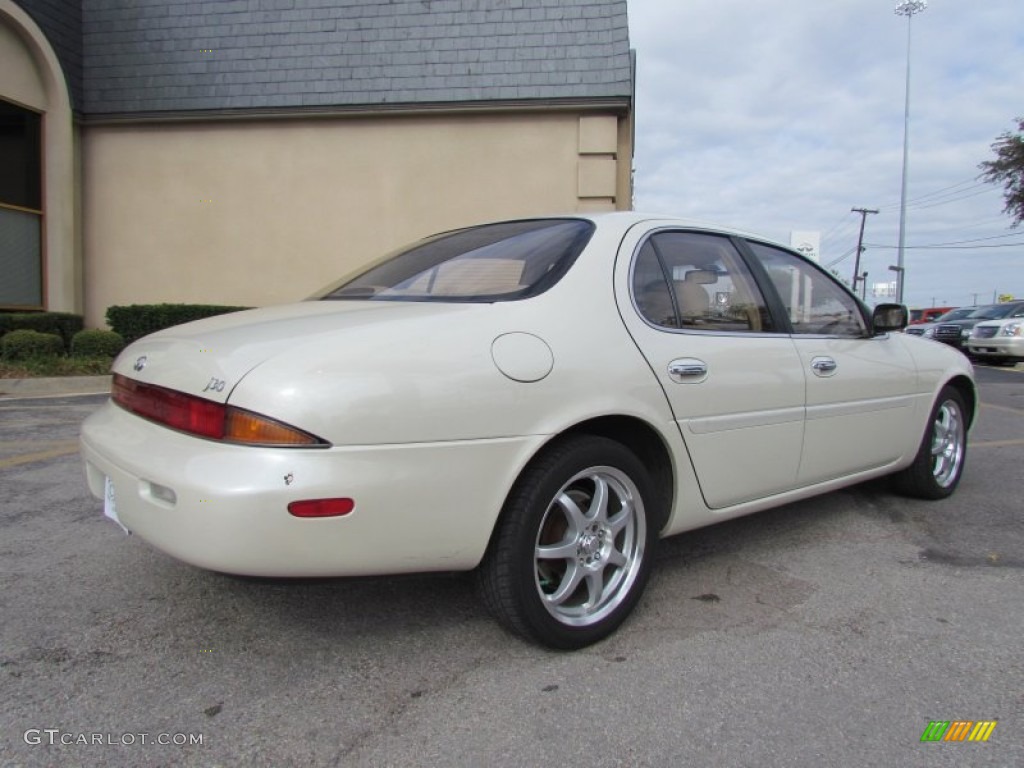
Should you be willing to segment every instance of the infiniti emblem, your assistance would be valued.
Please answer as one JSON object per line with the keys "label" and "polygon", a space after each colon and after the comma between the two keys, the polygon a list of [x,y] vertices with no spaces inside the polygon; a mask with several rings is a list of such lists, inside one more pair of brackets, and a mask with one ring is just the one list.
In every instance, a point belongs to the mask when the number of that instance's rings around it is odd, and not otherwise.
{"label": "infiniti emblem", "polygon": [[143,370],[147,363],[147,357],[145,355],[138,357],[132,368],[137,372],[139,372]]}

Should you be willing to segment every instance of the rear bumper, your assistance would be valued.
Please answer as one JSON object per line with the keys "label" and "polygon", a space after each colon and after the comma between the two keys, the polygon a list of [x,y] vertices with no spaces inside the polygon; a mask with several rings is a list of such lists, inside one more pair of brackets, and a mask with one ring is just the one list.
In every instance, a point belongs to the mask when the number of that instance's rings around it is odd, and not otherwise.
{"label": "rear bumper", "polygon": [[[336,447],[325,449],[277,449],[230,445],[195,438],[155,425],[109,403],[84,423],[80,445],[90,491],[103,499],[106,476],[113,482],[118,516],[126,528],[155,547],[183,561],[211,570],[258,576],[340,576],[474,568],[481,558],[507,491],[522,464],[544,440],[537,437],[399,445]],[[293,500],[345,497],[355,499],[355,511],[343,517],[319,519],[294,518],[286,509]]]}

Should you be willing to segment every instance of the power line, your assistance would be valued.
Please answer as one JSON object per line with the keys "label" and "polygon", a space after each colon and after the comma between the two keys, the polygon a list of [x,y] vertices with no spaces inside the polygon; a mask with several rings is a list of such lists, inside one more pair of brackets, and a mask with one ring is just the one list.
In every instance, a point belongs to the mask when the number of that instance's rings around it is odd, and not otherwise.
{"label": "power line", "polygon": [[918,247],[942,247],[956,245],[975,243],[983,242],[1011,237],[1016,237],[1020,236],[1019,233],[1008,233],[989,237],[977,238],[968,240],[956,241],[952,241],[945,243],[940,243],[933,246],[915,246]]}
{"label": "power line", "polygon": [[[1024,242],[1018,242],[1016,243],[982,245],[942,245],[944,244],[930,245],[905,246],[905,249],[936,249],[965,250],[1015,247],[1024,246]],[[884,245],[878,244],[866,244],[866,247],[882,249],[896,249],[897,246]]]}
{"label": "power line", "polygon": [[[987,182],[979,182],[975,179],[967,179],[967,180],[918,196],[907,201],[908,206],[914,204],[924,202],[933,202],[930,198],[935,198],[958,195],[964,192],[982,187],[992,187]],[[899,202],[880,206],[881,210],[894,210],[899,208]],[[957,189],[966,185],[972,185],[967,189]]]}
{"label": "power line", "polygon": [[978,183],[976,177],[972,177],[946,187],[939,189],[916,198],[912,198],[909,202],[915,202],[932,196],[936,196],[940,194],[966,185]]}
{"label": "power line", "polygon": [[830,235],[822,237],[822,243],[841,243],[845,244],[849,239],[852,233],[857,230],[856,219],[851,218],[843,223],[842,227]]}
{"label": "power line", "polygon": [[828,239],[833,233],[836,230],[845,223],[848,223],[849,213],[847,213],[834,225],[822,235],[822,241]]}
{"label": "power line", "polygon": [[835,266],[847,258],[855,252],[855,248],[850,248],[850,249],[837,258],[831,262],[825,265],[825,269],[830,269]]}
{"label": "power line", "polygon": [[915,210],[922,210],[939,206],[951,203],[959,202],[963,200],[979,196],[997,190],[989,189],[984,189],[957,197],[925,204],[921,204],[914,206]]}
{"label": "power line", "polygon": [[[989,185],[982,184],[947,195],[930,198],[920,198],[916,203],[908,203],[907,209],[922,210],[956,202],[989,193],[994,193],[998,194],[999,190]],[[899,205],[882,206],[882,210],[889,211],[897,209]]]}

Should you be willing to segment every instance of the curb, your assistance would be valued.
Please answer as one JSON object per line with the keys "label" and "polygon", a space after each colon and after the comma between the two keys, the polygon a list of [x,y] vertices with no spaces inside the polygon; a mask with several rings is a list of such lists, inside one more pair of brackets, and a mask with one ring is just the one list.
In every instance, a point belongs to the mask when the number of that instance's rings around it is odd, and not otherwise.
{"label": "curb", "polygon": [[100,376],[80,376],[16,379],[0,379],[0,398],[45,397],[109,393],[111,385],[111,375]]}

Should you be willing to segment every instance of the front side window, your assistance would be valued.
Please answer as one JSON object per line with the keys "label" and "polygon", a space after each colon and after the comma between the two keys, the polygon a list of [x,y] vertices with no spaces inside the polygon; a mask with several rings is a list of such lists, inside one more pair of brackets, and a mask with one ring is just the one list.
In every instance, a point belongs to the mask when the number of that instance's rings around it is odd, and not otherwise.
{"label": "front side window", "polygon": [[774,331],[772,320],[762,296],[739,254],[728,238],[704,233],[667,231],[652,235],[642,246],[634,262],[631,284],[637,311],[651,324],[659,327],[714,331]]}
{"label": "front side window", "polygon": [[470,228],[434,236],[403,250],[356,276],[322,291],[316,298],[331,300],[392,300],[484,302],[513,300],[536,295],[551,287],[566,272],[589,241],[594,229],[592,222],[574,219],[551,219],[507,222]]}
{"label": "front side window", "polygon": [[841,287],[837,282],[815,266],[785,250],[750,241],[749,246],[765,268],[787,312],[794,334],[814,334],[835,336],[858,337],[867,335],[867,327],[856,299]]}

